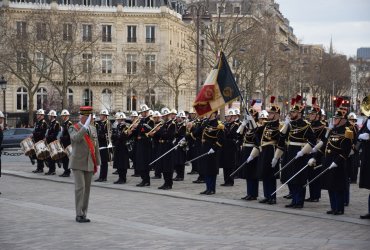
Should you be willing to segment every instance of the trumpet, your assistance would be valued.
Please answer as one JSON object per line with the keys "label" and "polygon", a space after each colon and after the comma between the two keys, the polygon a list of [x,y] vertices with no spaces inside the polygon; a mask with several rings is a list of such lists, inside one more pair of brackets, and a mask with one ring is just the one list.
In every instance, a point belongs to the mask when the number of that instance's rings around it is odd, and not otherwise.
{"label": "trumpet", "polygon": [[141,119],[142,118],[137,118],[134,122],[130,123],[132,124],[126,128],[123,132],[126,134],[129,134],[127,133],[132,132],[133,127],[138,124],[139,124],[139,123]]}
{"label": "trumpet", "polygon": [[157,128],[159,128],[163,126],[164,125],[164,121],[162,119],[157,125],[152,128],[149,132],[145,133],[146,137],[149,137],[150,134],[154,132],[156,132]]}

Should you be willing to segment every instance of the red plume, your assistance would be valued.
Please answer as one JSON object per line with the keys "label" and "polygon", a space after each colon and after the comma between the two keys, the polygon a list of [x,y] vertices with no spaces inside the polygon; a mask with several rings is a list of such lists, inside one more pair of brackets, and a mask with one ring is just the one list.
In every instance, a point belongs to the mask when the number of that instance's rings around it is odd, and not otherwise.
{"label": "red plume", "polygon": [[343,98],[342,97],[338,97],[336,101],[336,106],[337,108],[340,107],[340,106],[343,102]]}
{"label": "red plume", "polygon": [[315,105],[316,105],[317,98],[316,97],[312,97],[312,106]]}
{"label": "red plume", "polygon": [[275,96],[271,96],[270,99],[270,103],[274,103],[276,97]]}
{"label": "red plume", "polygon": [[297,104],[301,102],[302,98],[300,95],[297,95],[295,99],[295,100]]}
{"label": "red plume", "polygon": [[256,102],[256,100],[254,98],[251,103],[252,108]]}
{"label": "red plume", "polygon": [[291,101],[291,106],[294,106],[295,102],[296,104],[296,99],[294,98],[292,98]]}

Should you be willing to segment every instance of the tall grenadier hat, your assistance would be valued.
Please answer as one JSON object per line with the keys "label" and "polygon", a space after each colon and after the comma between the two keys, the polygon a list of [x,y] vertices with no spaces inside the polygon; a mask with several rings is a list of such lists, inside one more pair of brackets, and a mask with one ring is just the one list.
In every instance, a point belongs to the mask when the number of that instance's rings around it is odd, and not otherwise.
{"label": "tall grenadier hat", "polygon": [[280,114],[280,107],[274,103],[276,98],[275,96],[271,96],[270,99],[270,105],[271,105],[269,110],[267,111],[271,112],[274,112]]}

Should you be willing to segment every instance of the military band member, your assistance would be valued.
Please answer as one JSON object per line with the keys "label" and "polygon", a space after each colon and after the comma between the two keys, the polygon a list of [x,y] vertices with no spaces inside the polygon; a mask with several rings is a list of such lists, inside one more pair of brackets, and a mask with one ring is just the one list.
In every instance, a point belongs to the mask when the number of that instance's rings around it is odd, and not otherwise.
{"label": "military band member", "polygon": [[117,169],[118,174],[119,178],[114,184],[123,184],[127,181],[126,177],[127,173],[127,169],[129,168],[129,157],[127,148],[126,143],[128,139],[128,136],[126,131],[128,127],[125,122],[126,116],[123,112],[117,112],[115,116],[117,123],[116,130],[115,128],[114,134],[112,131],[112,142],[114,146],[114,150],[113,167]]}
{"label": "military band member", "polygon": [[[35,144],[40,141],[45,139],[45,135],[47,130],[47,124],[44,118],[45,112],[43,109],[40,109],[36,111],[36,119],[37,119],[32,136],[33,140]],[[44,161],[42,160],[37,159],[37,166],[36,170],[32,171],[34,173],[42,173],[43,171],[44,165]]]}
{"label": "military band member", "polygon": [[[321,114],[322,116],[322,112],[317,103],[317,98],[313,97],[312,100],[312,107],[309,113],[308,118],[311,124],[311,127],[315,135],[316,140],[316,144],[312,151],[313,155],[318,151],[324,151],[323,145],[326,141],[327,131],[326,123],[322,121]],[[321,197],[321,190],[320,183],[322,183],[318,180],[309,184],[309,189],[310,197],[304,200],[307,202],[318,202]],[[317,175],[321,173],[322,169],[321,167],[315,168],[322,164],[322,157],[319,157],[313,161],[314,160],[309,159],[308,177],[308,181],[313,180]]]}
{"label": "military band member", "polygon": [[[128,146],[129,156],[132,162],[132,166],[131,166],[134,170],[134,174],[130,175],[133,177],[140,177],[140,175],[136,167],[136,158],[135,160],[136,151],[137,139],[135,136],[131,136],[129,137]],[[131,123],[130,127],[138,121],[139,117],[138,113],[136,111],[132,111],[130,116],[131,122]],[[129,128],[128,132],[130,130]]]}
{"label": "military band member", "polygon": [[220,164],[223,169],[224,183],[220,186],[234,186],[234,178],[229,175],[236,169],[237,146],[236,142],[237,142],[239,136],[237,132],[239,125],[234,121],[236,117],[235,109],[229,109],[225,115],[226,122],[224,124],[224,143],[222,148],[220,152],[220,160],[221,160]]}
{"label": "military band member", "polygon": [[[194,110],[192,109],[193,110],[189,111],[188,117],[187,130],[187,134],[190,134],[196,128],[199,123],[200,120]],[[190,160],[196,157],[197,155],[197,151],[200,147],[200,138],[198,142],[192,141],[186,141],[188,142],[189,150],[187,154],[187,160]],[[191,171],[186,174],[190,174],[188,175],[198,174],[197,169],[197,160],[190,165],[192,166]]]}
{"label": "military band member", "polygon": [[184,179],[185,166],[186,156],[186,146],[187,146],[184,141],[185,139],[187,129],[186,128],[186,116],[184,111],[179,111],[179,112],[176,117],[176,136],[175,145],[179,144],[179,147],[175,150],[174,155],[174,166],[176,173],[176,177],[172,180],[175,181],[183,181]]}
{"label": "military band member", "polygon": [[200,164],[199,173],[204,175],[205,180],[206,184],[206,190],[200,193],[201,194],[212,195],[216,193],[216,179],[219,172],[220,155],[220,151],[222,147],[224,138],[224,126],[221,121],[217,120],[217,112],[213,112],[210,116],[208,122],[207,122],[202,134],[202,142],[200,154],[204,154],[213,151],[213,153],[208,154],[202,158],[200,158],[201,163]]}
{"label": "military band member", "polygon": [[[54,141],[57,140],[58,133],[60,132],[60,125],[58,121],[56,121],[56,117],[57,117],[56,111],[52,110],[50,110],[48,114],[50,120],[46,136],[46,143],[49,144]],[[56,164],[55,160],[51,159],[52,158],[47,158],[47,159],[49,170],[45,175],[55,175],[55,164]]]}
{"label": "military band member", "polygon": [[97,182],[106,182],[107,180],[108,167],[108,163],[110,160],[110,155],[108,147],[109,142],[108,135],[108,130],[111,128],[110,123],[108,119],[109,114],[108,110],[104,109],[100,112],[100,119],[96,124],[97,133],[98,133],[99,144],[102,149],[99,150],[100,152],[101,163],[100,170],[99,178],[94,181]]}
{"label": "military band member", "polygon": [[305,189],[302,187],[307,183],[308,173],[307,163],[309,159],[309,155],[316,144],[316,140],[315,135],[309,123],[303,120],[304,107],[301,102],[301,96],[297,95],[295,102],[290,111],[285,125],[281,131],[281,139],[279,142],[279,148],[285,148],[283,160],[283,166],[284,166],[294,159],[294,163],[290,165],[281,172],[281,182],[284,183],[287,181],[300,171],[302,171],[292,179],[288,183],[292,196],[292,202],[285,206],[291,208],[303,208],[305,197]]}
{"label": "military band member", "polygon": [[[370,115],[368,114],[367,113],[368,117],[359,132],[358,140],[361,142],[361,151],[360,155],[361,163],[360,171],[359,186],[360,188],[364,188],[370,190],[370,156],[369,158],[370,152]],[[368,202],[368,210],[367,214],[361,215],[360,218],[363,219],[370,219],[370,195],[369,193]]]}
{"label": "military band member", "polygon": [[[70,114],[68,110],[64,109],[61,113],[61,117],[63,122],[61,127],[62,131],[62,133],[60,137],[60,141],[63,147],[66,148],[71,144],[70,136],[68,130],[70,129],[68,128],[74,124],[69,120]],[[61,160],[63,165],[64,173],[58,176],[63,177],[69,177],[71,172],[69,168],[68,167],[69,163],[69,159],[67,155],[65,155]]]}

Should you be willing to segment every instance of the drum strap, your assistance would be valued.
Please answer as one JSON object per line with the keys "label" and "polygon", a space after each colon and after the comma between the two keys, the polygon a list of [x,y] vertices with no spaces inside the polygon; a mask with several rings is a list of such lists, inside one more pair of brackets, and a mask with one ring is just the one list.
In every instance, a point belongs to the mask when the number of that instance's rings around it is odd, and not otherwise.
{"label": "drum strap", "polygon": [[[94,145],[91,139],[88,134],[85,134],[84,137],[89,149],[90,153],[91,154],[94,165],[94,175],[97,171],[97,167],[95,154],[95,150]],[[78,124],[77,123],[74,126],[78,131],[80,128]]]}

